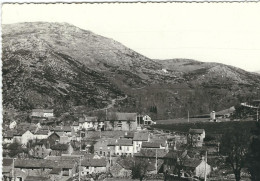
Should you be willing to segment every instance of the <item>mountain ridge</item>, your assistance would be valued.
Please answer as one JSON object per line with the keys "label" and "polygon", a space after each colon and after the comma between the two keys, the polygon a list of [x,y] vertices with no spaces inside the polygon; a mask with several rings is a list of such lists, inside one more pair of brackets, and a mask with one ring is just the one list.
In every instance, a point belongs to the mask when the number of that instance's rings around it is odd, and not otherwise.
{"label": "mountain ridge", "polygon": [[[233,105],[239,100],[249,99],[257,95],[254,91],[255,86],[259,88],[260,76],[250,73],[238,68],[217,63],[206,63],[188,59],[158,60],[152,60],[136,52],[113,40],[76,27],[66,23],[55,23],[37,22],[35,23],[23,23],[7,25],[3,25],[3,104],[5,110],[12,109],[18,111],[28,111],[32,108],[39,107],[54,108],[59,113],[69,111],[74,107],[84,106],[89,110],[105,107],[113,99],[127,95],[127,99],[117,102],[114,107],[119,111],[131,111],[151,113],[155,119],[185,116],[187,109],[192,109],[191,114],[199,114],[213,110],[220,110]],[[157,112],[153,112],[152,107],[157,107]]]}

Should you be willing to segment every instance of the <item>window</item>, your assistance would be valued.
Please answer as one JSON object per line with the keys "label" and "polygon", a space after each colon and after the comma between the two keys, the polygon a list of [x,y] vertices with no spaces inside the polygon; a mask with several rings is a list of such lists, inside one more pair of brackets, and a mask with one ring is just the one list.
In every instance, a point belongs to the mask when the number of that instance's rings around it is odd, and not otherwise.
{"label": "window", "polygon": [[122,147],[120,145],[119,150],[122,150]]}
{"label": "window", "polygon": [[200,140],[200,137],[198,137],[198,140]]}
{"label": "window", "polygon": [[89,169],[89,166],[85,167],[88,169]]}
{"label": "window", "polygon": [[127,145],[127,151],[129,151],[129,147]]}
{"label": "window", "polygon": [[100,155],[102,155],[102,150],[100,150]]}

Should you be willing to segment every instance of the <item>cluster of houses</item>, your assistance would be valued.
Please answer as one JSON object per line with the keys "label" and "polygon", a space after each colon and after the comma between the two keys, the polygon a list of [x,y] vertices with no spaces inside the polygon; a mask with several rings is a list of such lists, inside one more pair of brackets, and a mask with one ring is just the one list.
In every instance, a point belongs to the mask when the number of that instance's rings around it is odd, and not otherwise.
{"label": "cluster of houses", "polygon": [[[47,126],[39,124],[21,123],[11,122],[4,130],[3,136],[4,152],[6,156],[3,160],[3,168],[2,172],[5,180],[29,181],[30,180],[49,180],[54,181],[61,180],[67,180],[77,177],[88,177],[96,174],[109,173],[114,177],[129,177],[131,174],[131,169],[128,163],[124,161],[125,157],[146,159],[150,162],[147,170],[149,174],[167,173],[175,174],[176,170],[176,165],[182,160],[181,166],[183,175],[203,177],[210,174],[211,168],[202,155],[191,154],[185,149],[181,147],[188,144],[193,147],[202,147],[206,132],[202,129],[190,129],[188,133],[173,133],[175,134],[163,133],[155,130],[151,131],[146,129],[147,125],[155,124],[148,115],[144,116],[137,115],[136,113],[122,113],[117,112],[107,114],[106,120],[100,120],[96,117],[83,116],[79,118],[78,122],[74,122],[71,126]],[[117,137],[100,137],[92,143],[82,145],[82,140],[88,137],[89,131],[104,131],[107,130],[119,131],[121,135]],[[8,146],[14,143],[20,144],[24,148],[28,149],[27,155],[18,155],[13,158],[8,157]],[[54,114],[48,114],[52,111],[43,111],[35,110],[39,113],[32,113],[33,116],[42,117],[50,117]]]}

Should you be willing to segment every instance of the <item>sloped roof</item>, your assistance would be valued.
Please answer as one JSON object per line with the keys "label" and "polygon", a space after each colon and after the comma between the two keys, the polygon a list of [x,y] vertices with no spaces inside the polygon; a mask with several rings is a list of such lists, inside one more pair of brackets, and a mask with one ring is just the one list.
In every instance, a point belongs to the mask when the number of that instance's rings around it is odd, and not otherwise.
{"label": "sloped roof", "polygon": [[51,181],[51,179],[47,178],[49,177],[37,176],[27,176],[24,181]]}
{"label": "sloped roof", "polygon": [[67,144],[54,144],[56,145],[52,145],[51,148],[53,150],[58,150],[67,151],[69,147],[69,145]]}
{"label": "sloped roof", "polygon": [[53,109],[32,109],[32,112],[38,112],[49,113],[53,113]]}
{"label": "sloped roof", "polygon": [[156,151],[157,153],[157,158],[161,158],[165,157],[165,155],[169,152],[163,149],[146,149],[142,148],[140,152],[135,154],[134,155],[134,156],[139,157],[154,158],[156,158]]}
{"label": "sloped roof", "polygon": [[126,132],[124,136],[126,138],[133,138],[134,136],[134,132]]}
{"label": "sloped roof", "polygon": [[48,135],[49,131],[48,130],[44,130],[40,129],[36,132],[35,131],[35,135]]}
{"label": "sloped roof", "polygon": [[162,144],[155,142],[143,142],[142,144],[142,148],[160,148],[160,145]]}
{"label": "sloped roof", "polygon": [[13,162],[13,158],[3,158],[3,162],[2,166],[11,166]]}
{"label": "sloped roof", "polygon": [[115,112],[116,113],[109,112],[108,115],[108,120],[113,120],[114,118],[114,113],[117,119],[116,120],[126,121],[130,120],[131,121],[135,121],[137,117],[137,113],[131,113]]}
{"label": "sloped roof", "polygon": [[82,166],[86,166],[97,167],[106,167],[107,163],[105,159],[104,158],[98,159],[93,159],[89,158],[91,159],[84,159],[81,163]]}
{"label": "sloped roof", "polygon": [[3,138],[13,138],[14,134],[15,133],[11,130],[9,130],[3,133]]}
{"label": "sloped roof", "polygon": [[135,132],[134,134],[133,141],[148,141],[149,135],[149,133],[145,132]]}
{"label": "sloped roof", "polygon": [[115,144],[115,145],[122,146],[133,146],[133,143],[131,139],[118,139],[116,143]]}
{"label": "sloped roof", "polygon": [[15,159],[14,166],[17,168],[53,168],[54,164],[54,162],[50,160],[40,159],[17,159],[16,161]]}
{"label": "sloped roof", "polygon": [[191,129],[190,127],[189,132],[191,134],[203,134],[204,130],[205,129]]}
{"label": "sloped roof", "polygon": [[60,174],[62,169],[60,168],[54,168],[48,173],[50,174],[59,175]]}
{"label": "sloped roof", "polygon": [[196,168],[201,162],[201,160],[200,159],[192,158],[188,158],[190,159],[185,159],[183,162],[183,166],[192,168]]}

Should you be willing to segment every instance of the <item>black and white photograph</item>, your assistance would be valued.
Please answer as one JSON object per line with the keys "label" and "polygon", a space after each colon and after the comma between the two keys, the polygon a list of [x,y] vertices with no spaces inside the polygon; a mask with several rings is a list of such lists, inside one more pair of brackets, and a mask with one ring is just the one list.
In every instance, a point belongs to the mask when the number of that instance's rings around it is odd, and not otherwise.
{"label": "black and white photograph", "polygon": [[260,58],[260,2],[218,2],[92,2],[72,3],[64,2],[18,3],[6,2],[1,4],[1,118],[1,180],[6,181],[232,181],[260,181]]}

